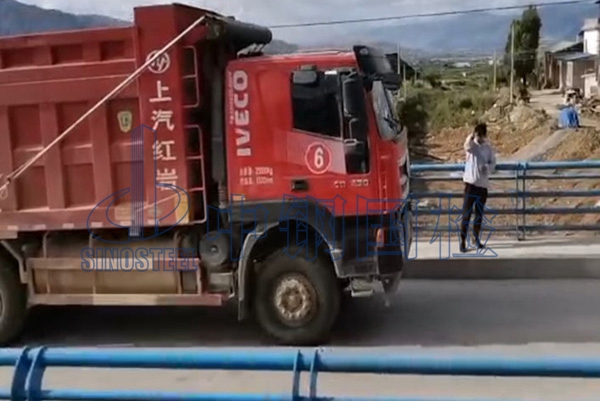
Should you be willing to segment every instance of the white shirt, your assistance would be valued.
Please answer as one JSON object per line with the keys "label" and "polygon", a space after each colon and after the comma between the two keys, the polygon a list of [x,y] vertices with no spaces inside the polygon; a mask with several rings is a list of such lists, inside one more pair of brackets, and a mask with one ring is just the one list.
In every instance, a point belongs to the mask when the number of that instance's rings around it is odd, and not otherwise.
{"label": "white shirt", "polygon": [[475,142],[473,135],[470,135],[465,142],[464,147],[466,154],[466,160],[463,181],[472,185],[483,188],[488,188],[489,182],[489,176],[495,171],[496,165],[495,151],[494,150],[487,140],[485,140],[480,144]]}

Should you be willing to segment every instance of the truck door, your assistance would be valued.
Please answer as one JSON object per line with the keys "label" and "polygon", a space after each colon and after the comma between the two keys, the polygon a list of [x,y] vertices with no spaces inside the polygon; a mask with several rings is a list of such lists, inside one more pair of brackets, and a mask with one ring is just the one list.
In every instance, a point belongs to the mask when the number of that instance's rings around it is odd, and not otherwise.
{"label": "truck door", "polygon": [[[348,135],[350,122],[345,113],[342,101],[342,79],[338,71],[296,70],[290,75],[292,116],[291,129],[287,136],[287,149],[288,162],[291,166],[288,178],[292,195],[312,197],[321,200],[330,200],[337,197],[345,200],[350,210],[356,210],[352,206],[356,201],[357,196],[370,197],[372,185],[371,178],[371,166],[368,158],[362,163],[356,163],[356,157],[349,150],[356,141]],[[363,144],[368,147],[368,142]]]}

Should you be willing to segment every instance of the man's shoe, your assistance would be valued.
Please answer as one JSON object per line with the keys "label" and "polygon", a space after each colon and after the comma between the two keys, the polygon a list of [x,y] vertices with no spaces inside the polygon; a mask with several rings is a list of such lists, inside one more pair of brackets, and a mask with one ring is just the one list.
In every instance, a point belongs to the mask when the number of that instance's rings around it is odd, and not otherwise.
{"label": "man's shoe", "polygon": [[464,243],[463,245],[462,242],[459,246],[460,252],[462,253],[466,253],[468,250]]}

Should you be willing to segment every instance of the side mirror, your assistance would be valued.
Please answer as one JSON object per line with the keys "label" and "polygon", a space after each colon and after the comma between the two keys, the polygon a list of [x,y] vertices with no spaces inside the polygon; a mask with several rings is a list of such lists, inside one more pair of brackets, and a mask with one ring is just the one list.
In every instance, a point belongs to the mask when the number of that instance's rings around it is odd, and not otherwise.
{"label": "side mirror", "polygon": [[394,73],[390,73],[392,74],[387,74],[382,77],[382,81],[385,88],[390,90],[392,91],[396,91],[400,89],[402,85],[401,83],[402,81],[402,76],[399,75]]}

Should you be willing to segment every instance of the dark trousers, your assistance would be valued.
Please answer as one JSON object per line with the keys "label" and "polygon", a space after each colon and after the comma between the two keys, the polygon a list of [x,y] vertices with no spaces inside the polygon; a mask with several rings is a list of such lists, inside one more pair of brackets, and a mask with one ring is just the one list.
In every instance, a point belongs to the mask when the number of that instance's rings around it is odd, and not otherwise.
{"label": "dark trousers", "polygon": [[471,215],[474,209],[475,215],[475,219],[473,225],[473,229],[477,245],[480,246],[480,234],[483,216],[484,207],[486,203],[488,195],[488,191],[487,188],[482,188],[466,183],[465,182],[464,196],[464,200],[462,212],[461,232],[460,233],[461,245],[464,249],[466,242]]}

